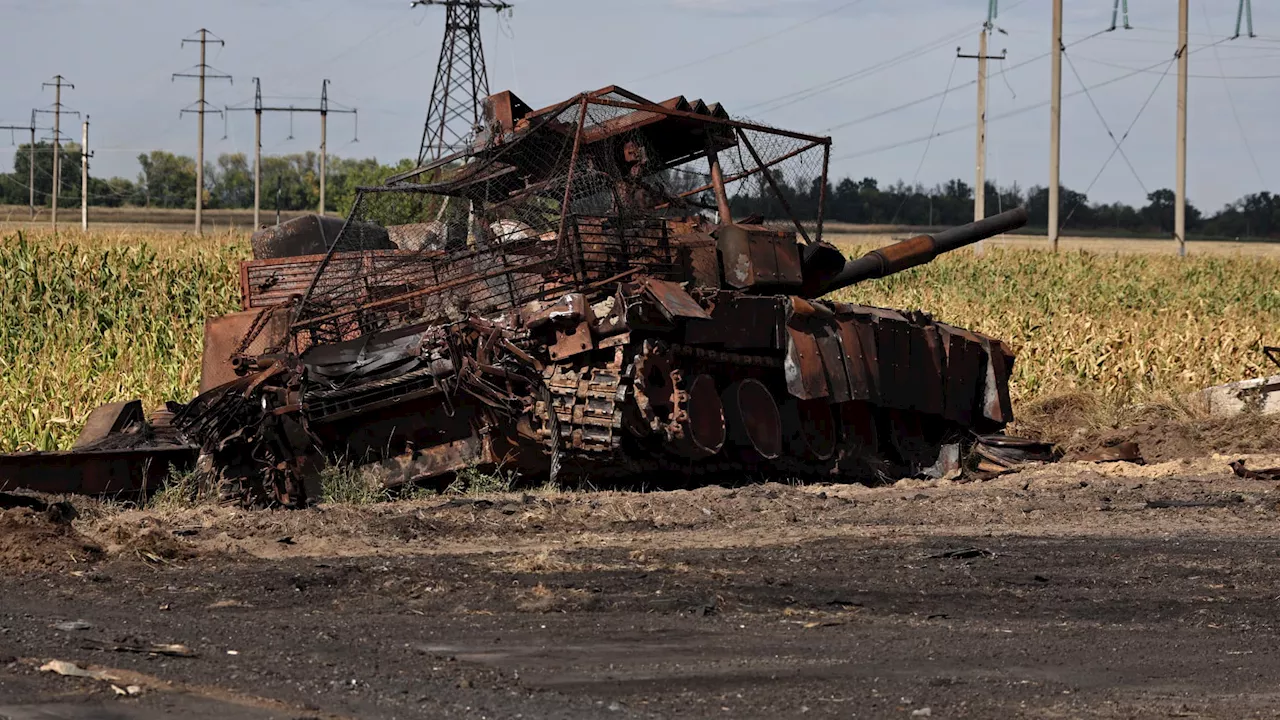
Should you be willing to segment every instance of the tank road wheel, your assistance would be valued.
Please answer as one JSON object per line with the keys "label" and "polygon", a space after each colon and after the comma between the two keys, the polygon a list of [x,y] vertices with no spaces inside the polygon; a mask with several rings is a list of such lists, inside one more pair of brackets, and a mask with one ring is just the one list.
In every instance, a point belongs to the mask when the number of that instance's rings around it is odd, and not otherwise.
{"label": "tank road wheel", "polygon": [[835,455],[840,435],[832,405],[822,399],[810,400],[801,400],[789,397],[783,408],[783,433],[792,454],[809,460],[824,461],[829,460]]}
{"label": "tank road wheel", "polygon": [[645,436],[660,429],[665,421],[669,419],[675,408],[676,392],[672,359],[669,354],[658,350],[647,342],[642,352],[637,355],[632,376],[632,387],[634,398],[635,416],[629,424],[636,435]]}
{"label": "tank road wheel", "polygon": [[[724,408],[713,378],[705,373],[694,377],[685,389],[677,389],[674,394],[676,399],[675,409],[666,427],[669,449],[678,455],[692,459],[699,459],[712,456],[720,452],[726,440],[726,429]],[[675,371],[673,376],[679,384],[680,372]]]}
{"label": "tank road wheel", "polygon": [[733,442],[744,454],[744,459],[751,461],[776,459],[782,454],[783,446],[782,424],[779,409],[768,388],[758,380],[749,378],[736,381],[729,385],[722,396],[725,416],[729,431],[729,435]]}

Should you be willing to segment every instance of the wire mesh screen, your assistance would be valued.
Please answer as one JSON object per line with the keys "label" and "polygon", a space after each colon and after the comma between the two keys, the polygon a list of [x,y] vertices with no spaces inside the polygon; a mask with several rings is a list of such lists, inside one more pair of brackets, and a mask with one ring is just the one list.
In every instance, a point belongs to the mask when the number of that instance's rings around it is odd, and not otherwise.
{"label": "wire mesh screen", "polygon": [[678,98],[658,106],[623,91],[601,93],[530,114],[509,132],[490,133],[468,153],[419,175],[419,182],[362,189],[344,228],[320,266],[299,309],[295,327],[302,345],[335,342],[411,323],[457,321],[471,314],[494,313],[628,274],[642,273],[670,280],[683,279],[676,237],[717,207],[710,179],[710,155],[719,157],[734,216],[786,217],[787,211],[816,213],[823,154],[822,144],[760,129],[739,128],[717,107]]}

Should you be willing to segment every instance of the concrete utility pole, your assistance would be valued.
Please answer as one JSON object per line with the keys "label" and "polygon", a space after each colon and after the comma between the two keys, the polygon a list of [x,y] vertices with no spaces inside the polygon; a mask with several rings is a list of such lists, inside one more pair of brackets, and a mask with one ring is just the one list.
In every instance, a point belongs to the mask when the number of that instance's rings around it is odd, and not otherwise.
{"label": "concrete utility pole", "polygon": [[1059,246],[1060,171],[1061,98],[1062,56],[1062,29],[1063,9],[1062,0],[1053,0],[1052,14],[1053,20],[1051,59],[1050,173],[1048,195],[1048,235],[1053,251],[1057,253]]}
{"label": "concrete utility pole", "polygon": [[29,167],[29,199],[31,218],[33,221],[36,216],[35,193],[35,175],[34,171],[36,143],[36,112],[33,108],[31,117],[30,128]]}
{"label": "concrete utility pole", "polygon": [[31,217],[33,221],[36,215],[35,202],[35,177],[34,173],[36,138],[36,112],[33,108],[29,125],[0,125],[0,130],[26,130],[30,132],[30,142],[28,155],[29,173],[28,187],[29,193],[29,202]]}
{"label": "concrete utility pole", "polygon": [[1177,55],[1178,60],[1177,129],[1175,223],[1174,232],[1180,257],[1186,257],[1186,172],[1188,73],[1188,18],[1189,0],[1179,0],[1179,34]]}
{"label": "concrete utility pole", "polygon": [[352,114],[356,124],[356,136],[353,142],[358,141],[358,109],[354,108],[334,109],[330,108],[327,95],[328,78],[323,80],[319,106],[315,107],[300,107],[291,105],[286,107],[269,107],[263,105],[259,78],[255,78],[255,99],[253,107],[226,107],[226,111],[246,111],[252,109],[255,114],[255,156],[254,183],[255,187],[254,216],[255,229],[260,226],[261,172],[261,118],[263,112],[314,112],[320,114],[319,181],[319,215],[325,215],[327,176],[327,114],[332,113]]}
{"label": "concrete utility pole", "polygon": [[[957,47],[957,57],[967,59],[974,59],[978,60],[977,101],[976,173],[974,195],[974,221],[985,219],[985,171],[986,143],[987,59],[1004,60],[1008,52],[1002,50],[1001,56],[991,56],[987,54],[988,35],[992,26],[989,20],[980,31],[978,54],[974,55],[962,54]],[[984,252],[983,242],[979,242],[974,245],[974,253],[980,255]]]}
{"label": "concrete utility pole", "polygon": [[81,215],[82,231],[87,231],[88,227],[87,219],[88,215],[88,159],[90,155],[88,149],[89,116],[86,115],[82,127],[81,164],[82,197],[81,208]]}
{"label": "concrete utility pole", "polygon": [[233,83],[231,76],[220,72],[208,73],[212,68],[206,64],[207,44],[211,42],[224,46],[225,42],[215,36],[210,40],[211,33],[202,27],[196,34],[200,37],[184,38],[181,45],[198,42],[200,46],[200,62],[196,67],[199,73],[174,73],[171,79],[182,77],[199,78],[199,97],[193,110],[189,105],[179,113],[195,112],[198,116],[198,141],[196,170],[195,230],[197,234],[202,234],[203,182],[204,176],[203,160],[204,156],[204,116],[206,112],[222,114],[220,110],[210,109],[205,100],[206,79],[226,79]]}
{"label": "concrete utility pole", "polygon": [[[61,92],[63,87],[74,89],[74,84],[65,82],[63,76],[55,75],[52,82],[43,83],[41,87],[50,86],[55,87],[55,101],[52,112],[54,116],[53,139],[53,152],[51,222],[52,226],[56,231],[60,179],[60,117],[62,113]],[[77,112],[67,111],[71,114],[80,114]]]}
{"label": "concrete utility pole", "polygon": [[319,161],[320,165],[319,188],[319,202],[318,215],[325,216],[327,149],[327,118],[328,108],[327,93],[328,79],[323,79],[319,113],[320,117],[320,144]]}
{"label": "concrete utility pole", "polygon": [[253,110],[255,115],[254,191],[254,216],[253,223],[255,232],[260,226],[261,174],[261,123],[263,110],[260,78],[254,76],[253,81],[255,85],[255,96],[253,108],[240,108],[224,107],[225,112],[249,110]]}

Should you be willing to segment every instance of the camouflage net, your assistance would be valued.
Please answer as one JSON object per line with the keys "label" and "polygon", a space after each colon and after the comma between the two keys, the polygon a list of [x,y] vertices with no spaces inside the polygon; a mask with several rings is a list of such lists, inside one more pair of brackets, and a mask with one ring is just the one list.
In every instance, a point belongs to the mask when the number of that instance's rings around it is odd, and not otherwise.
{"label": "camouflage net", "polygon": [[412,324],[458,321],[472,314],[491,314],[640,271],[659,278],[679,276],[681,259],[670,243],[674,219],[710,218],[716,210],[707,148],[718,155],[734,219],[751,222],[817,216],[819,189],[823,183],[824,143],[764,129],[742,128],[718,107],[676,98],[663,104],[669,113],[626,91],[612,90],[580,97],[547,110],[531,112],[514,127],[482,135],[471,151],[427,168],[408,181],[361,189],[343,230],[335,240],[298,309],[294,327],[302,346],[347,340],[369,333]]}

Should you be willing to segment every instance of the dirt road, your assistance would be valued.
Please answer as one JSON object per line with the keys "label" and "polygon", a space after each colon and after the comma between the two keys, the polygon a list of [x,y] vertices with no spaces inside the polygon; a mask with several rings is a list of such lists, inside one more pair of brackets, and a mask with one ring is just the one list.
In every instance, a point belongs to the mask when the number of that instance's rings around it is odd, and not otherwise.
{"label": "dirt road", "polygon": [[[545,494],[443,499],[277,513],[204,508],[163,513],[85,509],[72,525],[52,523],[36,510],[15,509],[0,513],[0,663],[0,718],[27,718],[418,717],[1252,717],[1280,712],[1277,600],[1280,595],[1280,496],[1274,483],[1240,480],[1219,457],[1144,466],[1062,464],[970,484],[903,482],[889,487],[764,485],[655,493]],[[52,658],[108,671],[109,680],[68,677],[37,669]],[[152,643],[181,643],[196,657],[145,654]],[[1251,466],[1278,464],[1276,457],[1254,457]]]}

